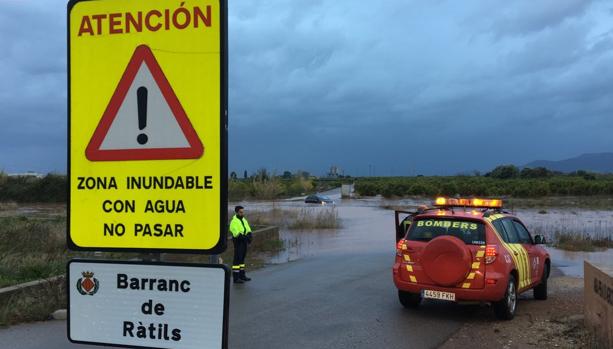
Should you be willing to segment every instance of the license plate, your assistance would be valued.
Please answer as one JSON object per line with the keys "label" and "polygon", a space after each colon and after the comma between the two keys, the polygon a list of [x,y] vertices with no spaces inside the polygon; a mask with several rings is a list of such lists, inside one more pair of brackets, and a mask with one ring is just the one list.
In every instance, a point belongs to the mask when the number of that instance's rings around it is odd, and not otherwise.
{"label": "license plate", "polygon": [[451,301],[455,301],[455,293],[445,292],[433,290],[423,290],[423,298],[437,299]]}

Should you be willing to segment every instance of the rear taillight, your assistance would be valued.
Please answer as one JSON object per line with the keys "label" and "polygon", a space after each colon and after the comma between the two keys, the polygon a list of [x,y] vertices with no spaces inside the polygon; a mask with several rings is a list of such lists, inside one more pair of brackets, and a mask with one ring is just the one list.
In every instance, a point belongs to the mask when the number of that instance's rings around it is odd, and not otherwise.
{"label": "rear taillight", "polygon": [[497,247],[494,245],[489,245],[486,247],[485,254],[485,264],[490,264],[494,262],[495,261],[498,254]]}
{"label": "rear taillight", "polygon": [[399,240],[397,244],[396,249],[397,256],[402,256],[402,251],[407,249],[404,238],[403,240],[402,238],[401,240]]}

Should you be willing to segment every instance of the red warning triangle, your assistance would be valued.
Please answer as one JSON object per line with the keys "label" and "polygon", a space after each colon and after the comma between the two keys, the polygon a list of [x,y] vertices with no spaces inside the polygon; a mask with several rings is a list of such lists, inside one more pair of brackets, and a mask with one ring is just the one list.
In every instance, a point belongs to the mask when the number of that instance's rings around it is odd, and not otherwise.
{"label": "red warning triangle", "polygon": [[85,151],[86,157],[91,161],[161,160],[201,158],[204,151],[204,147],[173,90],[149,47],[145,45],[137,47]]}

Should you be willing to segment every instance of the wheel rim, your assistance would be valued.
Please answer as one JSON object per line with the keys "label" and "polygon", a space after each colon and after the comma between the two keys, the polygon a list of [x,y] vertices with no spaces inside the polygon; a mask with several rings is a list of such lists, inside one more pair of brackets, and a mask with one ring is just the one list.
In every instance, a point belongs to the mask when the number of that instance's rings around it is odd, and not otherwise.
{"label": "wheel rim", "polygon": [[516,303],[517,299],[514,284],[513,282],[509,282],[507,293],[507,298],[508,308],[511,314],[515,313]]}

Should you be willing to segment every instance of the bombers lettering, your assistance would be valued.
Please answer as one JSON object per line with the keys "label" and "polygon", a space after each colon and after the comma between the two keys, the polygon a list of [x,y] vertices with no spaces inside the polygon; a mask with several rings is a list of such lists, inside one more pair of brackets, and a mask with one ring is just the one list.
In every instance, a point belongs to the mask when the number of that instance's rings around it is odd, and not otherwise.
{"label": "bombers lettering", "polygon": [[139,33],[144,31],[155,32],[162,30],[168,31],[173,29],[182,30],[190,27],[197,28],[202,27],[203,29],[212,25],[212,10],[210,4],[203,10],[200,6],[195,6],[191,9],[183,7],[185,3],[181,2],[179,7],[172,9],[168,9],[131,12],[87,15],[82,17],[79,27],[78,36],[88,36]]}
{"label": "bombers lettering", "polygon": [[178,281],[180,280],[169,279],[137,278],[135,277],[129,278],[127,274],[117,274],[117,288],[120,289],[141,290],[145,290],[165,292],[180,292],[187,293],[191,291],[190,285],[190,281],[186,280]]}
{"label": "bombers lettering", "polygon": [[465,229],[476,230],[478,227],[476,223],[462,222],[458,221],[442,220],[422,220],[417,222],[417,226],[420,227],[424,226],[427,227],[435,227],[454,228]]}

